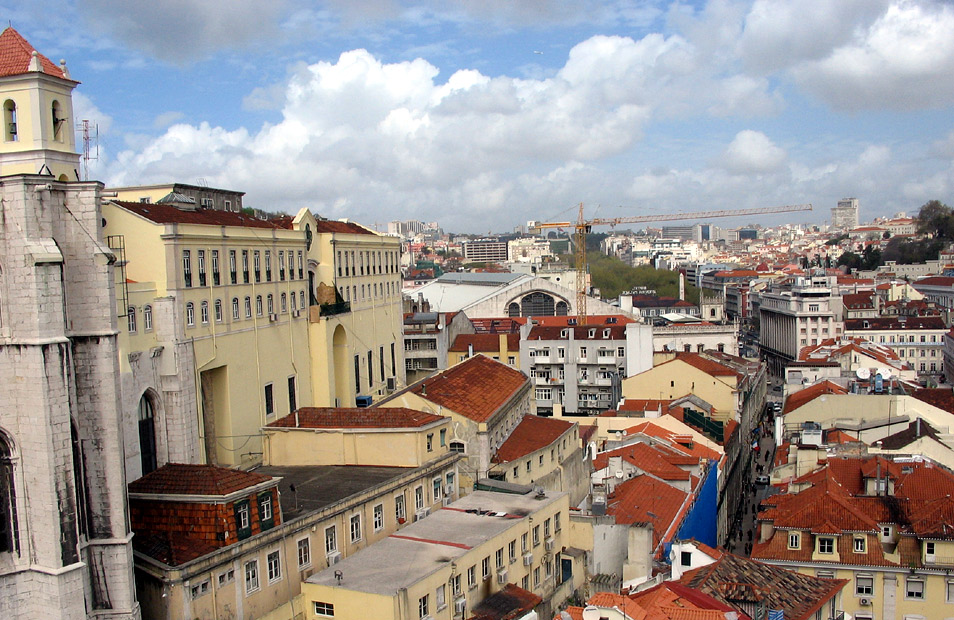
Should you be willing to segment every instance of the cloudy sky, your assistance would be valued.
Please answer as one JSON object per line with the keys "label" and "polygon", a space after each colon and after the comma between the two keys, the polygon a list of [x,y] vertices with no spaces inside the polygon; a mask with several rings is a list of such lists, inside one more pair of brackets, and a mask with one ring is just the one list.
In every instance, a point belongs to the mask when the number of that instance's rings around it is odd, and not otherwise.
{"label": "cloudy sky", "polygon": [[766,225],[790,221],[825,222],[839,197],[859,197],[863,220],[917,208],[931,198],[954,204],[954,5],[930,0],[717,0],[690,2],[653,1],[441,0],[411,4],[393,0],[231,0],[225,3],[202,0],[53,0],[0,2],[3,14],[36,48],[56,61],[64,57],[80,85],[75,93],[76,117],[99,122],[99,159],[91,164],[92,176],[114,186],[175,181],[244,190],[248,207],[292,212],[305,205],[326,218],[350,218],[375,226],[396,219],[438,220],[447,230],[465,232],[506,231],[529,220],[566,219],[582,201],[590,217],[814,203],[815,212],[758,219]]}

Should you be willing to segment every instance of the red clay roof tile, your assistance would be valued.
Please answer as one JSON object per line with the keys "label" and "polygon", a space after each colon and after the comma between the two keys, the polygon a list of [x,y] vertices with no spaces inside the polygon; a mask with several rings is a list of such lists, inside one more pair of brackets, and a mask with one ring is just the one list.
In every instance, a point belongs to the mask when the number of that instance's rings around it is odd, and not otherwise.
{"label": "red clay roof tile", "polygon": [[573,423],[562,420],[532,415],[526,415],[503,444],[499,447],[493,461],[499,463],[508,463],[550,445],[573,427]]}
{"label": "red clay roof tile", "polygon": [[266,425],[271,428],[412,428],[422,427],[445,419],[441,416],[406,408],[362,408],[302,407],[295,412]]}
{"label": "red clay roof tile", "polygon": [[170,224],[175,223],[274,229],[281,229],[285,228],[277,220],[262,220],[242,213],[205,209],[198,209],[194,211],[182,210],[170,204],[162,203],[143,203],[112,200],[113,204],[158,224]]}
{"label": "red clay roof tile", "polygon": [[[0,77],[19,75],[29,73],[29,68],[35,48],[12,27],[7,27],[0,35]],[[44,55],[36,52],[42,69],[42,73],[62,79],[67,79],[60,68]]]}
{"label": "red clay roof tile", "polygon": [[127,485],[130,493],[179,495],[199,495],[222,496],[266,482],[274,480],[277,485],[277,480],[269,476],[253,472],[248,472],[210,465],[169,463]]}

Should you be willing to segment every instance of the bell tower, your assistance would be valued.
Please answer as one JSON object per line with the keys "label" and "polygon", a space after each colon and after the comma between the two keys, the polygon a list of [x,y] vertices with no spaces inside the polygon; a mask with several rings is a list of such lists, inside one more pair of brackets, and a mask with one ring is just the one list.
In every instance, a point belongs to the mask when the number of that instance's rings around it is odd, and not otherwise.
{"label": "bell tower", "polygon": [[15,174],[38,174],[62,181],[79,181],[79,156],[76,150],[72,101],[72,91],[78,83],[71,79],[64,60],[58,65],[35,50],[13,27],[7,27],[0,35],[0,104],[2,111],[2,125],[0,129],[0,177]]}
{"label": "bell tower", "polygon": [[123,461],[121,395],[114,263],[116,259],[102,232],[102,183],[77,180],[78,157],[73,151],[71,91],[77,83],[35,50],[11,27],[0,33],[0,109],[4,114],[0,135],[0,567],[0,618],[41,618],[55,620],[139,620]]}

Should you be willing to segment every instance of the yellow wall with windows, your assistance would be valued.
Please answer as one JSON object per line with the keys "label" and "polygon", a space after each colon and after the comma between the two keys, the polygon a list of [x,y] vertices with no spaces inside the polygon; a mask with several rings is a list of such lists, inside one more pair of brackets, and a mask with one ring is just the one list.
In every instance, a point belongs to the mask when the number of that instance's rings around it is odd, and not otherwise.
{"label": "yellow wall with windows", "polygon": [[678,359],[657,366],[642,373],[625,378],[622,382],[622,396],[627,399],[653,399],[668,400],[694,394],[714,407],[712,418],[723,422],[734,417],[738,406],[738,397],[736,391],[737,378],[728,376],[712,376]]}

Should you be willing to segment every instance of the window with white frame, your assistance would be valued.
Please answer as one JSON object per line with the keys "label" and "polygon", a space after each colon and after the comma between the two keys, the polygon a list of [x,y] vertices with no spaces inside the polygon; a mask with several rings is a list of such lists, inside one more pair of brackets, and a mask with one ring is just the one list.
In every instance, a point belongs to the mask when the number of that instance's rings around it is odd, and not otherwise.
{"label": "window with white frame", "polygon": [[143,309],[143,325],[144,331],[148,332],[152,331],[153,327],[153,313],[151,305],[146,305]]}
{"label": "window with white frame", "polygon": [[430,595],[426,594],[419,598],[419,618],[423,620],[423,619],[427,617],[429,613],[429,596]]}
{"label": "window with white frame", "polygon": [[788,549],[796,549],[800,548],[800,532],[795,531],[791,531],[788,535]]}
{"label": "window with white frame", "polygon": [[818,552],[822,554],[834,554],[834,538],[830,537],[819,537],[818,544]]}
{"label": "window with white frame", "polygon": [[424,491],[423,486],[417,486],[415,489],[415,510],[420,510],[424,508]]}
{"label": "window with white frame", "polygon": [[187,326],[191,327],[195,325],[195,318],[194,303],[190,302],[186,304],[186,322]]}
{"label": "window with white frame", "polygon": [[924,600],[925,596],[923,579],[910,577],[906,579],[905,586],[905,598],[912,600]]}
{"label": "window with white frame", "polygon": [[333,525],[325,528],[325,547],[326,555],[337,551],[337,546],[336,527]]}
{"label": "window with white frame", "polygon": [[223,320],[223,310],[222,303],[221,299],[216,299],[214,302],[214,318],[217,323],[221,323]]}
{"label": "window with white frame", "polygon": [[313,606],[315,615],[323,617],[334,617],[334,606],[332,603],[317,601],[313,601]]}
{"label": "window with white frame", "polygon": [[240,309],[239,302],[238,298],[232,298],[232,319],[237,321],[240,317]]}
{"label": "window with white frame", "polygon": [[432,487],[434,502],[440,501],[442,497],[442,479],[438,476],[432,480]]}
{"label": "window with white frame", "polygon": [[443,583],[436,588],[435,593],[435,601],[436,611],[440,611],[446,607],[446,587]]}
{"label": "window with white frame", "polygon": [[399,523],[406,519],[406,509],[405,498],[403,494],[396,495],[394,499],[395,501],[395,515],[396,519]]}
{"label": "window with white frame", "polygon": [[351,516],[349,520],[350,536],[351,542],[355,542],[360,541],[362,537],[361,522],[361,517],[360,513]]}
{"label": "window with white frame", "polygon": [[311,565],[310,546],[310,539],[306,537],[297,541],[297,547],[298,565],[300,569]]}
{"label": "window with white frame", "polygon": [[855,592],[856,596],[870,597],[873,593],[873,587],[874,579],[872,575],[868,574],[858,574],[855,578]]}
{"label": "window with white frame", "polygon": [[379,531],[383,529],[384,525],[384,509],[383,504],[379,504],[374,506],[373,511],[373,526],[375,531]]}
{"label": "window with white frame", "polygon": [[269,583],[273,583],[281,579],[281,572],[280,551],[276,550],[266,555],[266,562],[268,581]]}
{"label": "window with white frame", "polygon": [[128,332],[133,333],[137,332],[136,310],[135,306],[129,306],[127,309],[127,324]]}
{"label": "window with white frame", "polygon": [[467,573],[468,589],[476,588],[477,584],[476,571],[476,566],[472,566],[468,568]]}
{"label": "window with white frame", "polygon": [[853,538],[853,551],[856,553],[866,553],[866,541],[865,537],[861,536],[857,536]]}
{"label": "window with white frame", "polygon": [[200,316],[202,324],[209,324],[209,306],[207,301],[202,301],[200,305]]}
{"label": "window with white frame", "polygon": [[259,577],[258,560],[252,560],[245,563],[245,589],[247,595],[259,590],[260,586]]}

